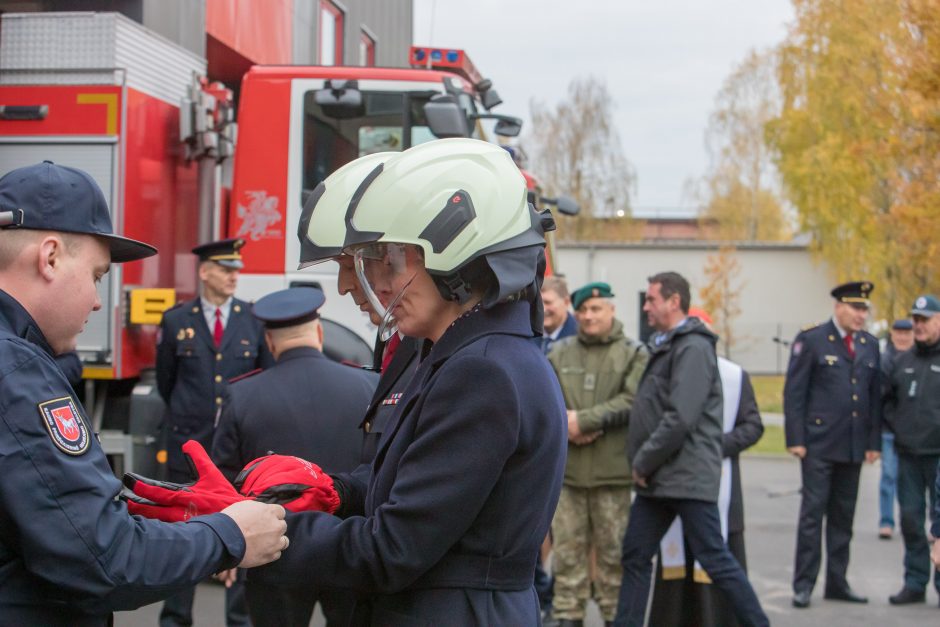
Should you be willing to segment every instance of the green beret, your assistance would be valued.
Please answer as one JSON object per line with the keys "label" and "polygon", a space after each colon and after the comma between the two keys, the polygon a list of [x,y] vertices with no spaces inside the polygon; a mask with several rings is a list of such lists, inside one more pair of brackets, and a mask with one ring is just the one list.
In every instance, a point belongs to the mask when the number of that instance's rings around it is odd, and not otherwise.
{"label": "green beret", "polygon": [[583,302],[591,298],[609,298],[613,296],[610,285],[604,282],[592,282],[574,291],[571,296],[573,308],[578,309]]}

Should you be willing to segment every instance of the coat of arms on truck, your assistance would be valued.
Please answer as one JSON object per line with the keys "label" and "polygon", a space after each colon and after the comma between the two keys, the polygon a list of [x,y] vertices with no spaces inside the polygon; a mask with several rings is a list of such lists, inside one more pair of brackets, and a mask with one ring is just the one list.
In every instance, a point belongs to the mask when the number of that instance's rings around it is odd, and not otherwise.
{"label": "coat of arms on truck", "polygon": [[281,230],[272,228],[283,220],[282,212],[278,210],[279,200],[277,196],[268,196],[265,190],[247,190],[245,193],[249,200],[246,206],[239,202],[237,208],[237,215],[242,220],[242,224],[237,233],[236,237],[245,237],[255,241],[263,238],[283,236]]}

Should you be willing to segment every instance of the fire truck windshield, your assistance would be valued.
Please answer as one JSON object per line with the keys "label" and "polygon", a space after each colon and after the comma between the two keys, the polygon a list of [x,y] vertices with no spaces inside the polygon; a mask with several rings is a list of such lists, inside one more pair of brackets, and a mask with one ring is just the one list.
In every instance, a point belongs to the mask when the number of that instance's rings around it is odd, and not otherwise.
{"label": "fire truck windshield", "polygon": [[[430,90],[426,92],[362,91],[362,116],[339,119],[327,115],[314,99],[314,91],[307,92],[304,101],[303,154],[303,197],[310,193],[318,184],[339,167],[361,156],[382,151],[398,151],[435,139],[426,122],[423,108],[430,98],[440,92]],[[476,102],[468,95],[462,93],[458,100],[469,116],[476,112]],[[474,123],[472,136],[480,137],[480,127]]]}

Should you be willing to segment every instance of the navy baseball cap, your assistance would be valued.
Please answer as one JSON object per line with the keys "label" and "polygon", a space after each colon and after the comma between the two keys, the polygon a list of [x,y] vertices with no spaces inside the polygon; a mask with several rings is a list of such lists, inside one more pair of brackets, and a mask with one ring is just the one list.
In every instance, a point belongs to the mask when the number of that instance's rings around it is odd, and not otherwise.
{"label": "navy baseball cap", "polygon": [[927,294],[918,297],[915,301],[910,311],[911,316],[916,315],[928,318],[940,313],[940,300],[935,296]]}
{"label": "navy baseball cap", "polygon": [[270,329],[300,325],[320,317],[318,311],[325,301],[325,296],[322,290],[312,287],[293,287],[269,294],[260,299],[252,305],[252,314]]}
{"label": "navy baseball cap", "polygon": [[31,229],[94,235],[104,239],[109,245],[112,263],[120,263],[149,257],[157,253],[157,249],[148,244],[114,234],[108,206],[103,194],[96,182],[84,171],[44,161],[38,164],[12,170],[0,178],[0,229]]}

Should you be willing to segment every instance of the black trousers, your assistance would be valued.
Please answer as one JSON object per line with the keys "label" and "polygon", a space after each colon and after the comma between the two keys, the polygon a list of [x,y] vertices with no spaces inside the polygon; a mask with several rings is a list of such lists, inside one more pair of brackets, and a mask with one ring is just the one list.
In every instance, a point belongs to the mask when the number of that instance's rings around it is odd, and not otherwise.
{"label": "black trousers", "polygon": [[717,503],[688,499],[652,498],[638,495],[632,506],[622,549],[623,576],[617,612],[614,625],[618,627],[640,627],[644,622],[649,594],[652,560],[659,548],[660,541],[677,515],[682,519],[685,536],[694,554],[716,586],[728,598],[739,622],[746,626],[767,626],[769,622],[742,567],[732,555],[722,537]]}
{"label": "black trousers", "polygon": [[333,589],[316,589],[309,587],[293,587],[268,584],[249,579],[246,585],[248,608],[254,627],[308,627],[316,604],[320,602],[327,626],[345,626],[353,624],[352,618],[356,602],[354,594],[351,590]]}
{"label": "black trousers", "polygon": [[827,559],[826,566],[826,591],[838,592],[848,590],[846,575],[849,559],[849,549],[857,498],[861,464],[832,462],[808,455],[801,460],[802,478],[802,499],[799,517],[793,584],[794,592],[810,591],[814,588],[821,564],[821,543],[824,523],[825,529]]}

